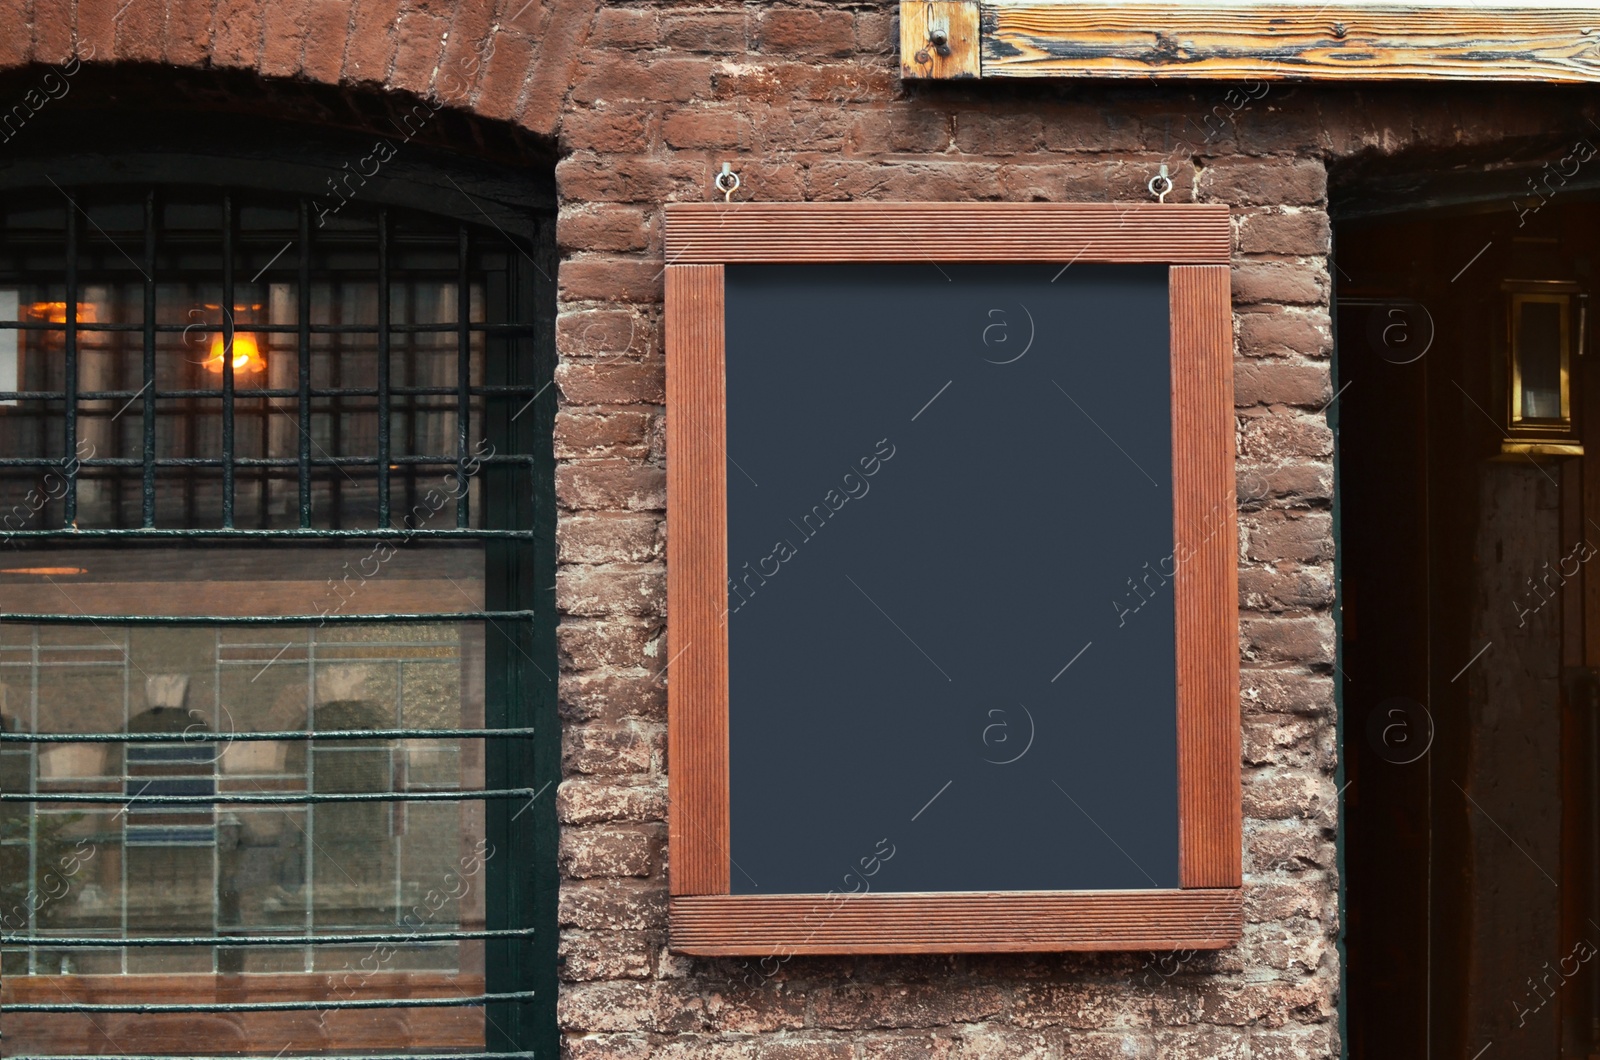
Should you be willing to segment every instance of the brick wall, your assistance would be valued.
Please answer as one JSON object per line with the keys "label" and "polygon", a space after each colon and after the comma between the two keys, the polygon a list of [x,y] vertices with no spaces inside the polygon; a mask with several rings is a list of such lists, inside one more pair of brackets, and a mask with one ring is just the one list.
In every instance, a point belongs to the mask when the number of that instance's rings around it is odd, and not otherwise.
{"label": "brick wall", "polygon": [[[367,92],[413,91],[553,139],[561,150],[558,473],[564,781],[560,793],[564,984],[560,1010],[571,1058],[1249,1057],[1256,1060],[1337,1055],[1338,998],[1331,432],[1326,424],[1331,354],[1328,176],[1374,158],[1433,151],[1442,165],[1530,152],[1582,129],[1583,92],[1554,89],[985,84],[902,86],[897,77],[895,3],[743,4],[674,0],[598,7],[590,0],[83,0],[0,0],[0,68],[80,57],[236,68]],[[1178,963],[1137,955],[835,959],[793,958],[759,988],[743,985],[741,962],[678,958],[666,950],[664,548],[662,201],[710,199],[712,175],[727,160],[743,177],[742,199],[1144,200],[1146,180],[1166,161],[1176,178],[1175,200],[1225,202],[1235,207],[1236,393],[1241,494],[1240,631],[1243,678],[1246,933],[1238,948]]]}
{"label": "brick wall", "polygon": [[[893,4],[842,9],[759,6],[725,9],[659,4],[603,9],[594,22],[560,126],[562,419],[557,424],[561,469],[563,654],[568,777],[560,802],[565,835],[563,1018],[573,1057],[1285,1057],[1337,1055],[1337,898],[1333,803],[1331,435],[1320,409],[1331,397],[1326,153],[1286,130],[1272,89],[1233,114],[1221,86],[1199,91],[1071,90],[898,84]],[[1162,964],[1150,955],[789,960],[766,982],[758,962],[687,960],[665,951],[662,831],[664,712],[661,569],[661,201],[705,199],[721,162],[733,163],[751,199],[1137,200],[1163,160],[1179,179],[1175,198],[1236,204],[1240,491],[1251,499],[1241,527],[1241,647],[1244,657],[1247,931],[1238,950]],[[1258,117],[1271,130],[1251,143],[1248,122]],[[1191,167],[1185,135],[1207,161]]]}

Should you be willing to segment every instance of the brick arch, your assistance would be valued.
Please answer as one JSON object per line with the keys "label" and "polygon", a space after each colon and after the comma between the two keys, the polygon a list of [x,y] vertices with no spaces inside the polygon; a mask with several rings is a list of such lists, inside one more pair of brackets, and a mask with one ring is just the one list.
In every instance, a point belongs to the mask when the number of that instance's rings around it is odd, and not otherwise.
{"label": "brick arch", "polygon": [[0,34],[0,73],[30,64],[90,68],[110,63],[162,64],[167,67],[242,72],[314,85],[376,88],[386,92],[407,93],[483,117],[512,123],[541,137],[556,137],[562,105],[599,0],[251,0],[0,0],[0,25],[23,30]]}

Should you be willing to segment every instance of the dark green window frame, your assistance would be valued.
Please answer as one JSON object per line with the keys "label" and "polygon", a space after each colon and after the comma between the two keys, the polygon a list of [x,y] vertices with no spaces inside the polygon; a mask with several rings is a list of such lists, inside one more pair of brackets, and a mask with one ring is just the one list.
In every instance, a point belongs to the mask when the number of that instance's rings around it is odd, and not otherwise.
{"label": "dark green window frame", "polygon": [[[555,681],[554,317],[556,264],[553,193],[549,176],[462,160],[409,145],[379,180],[365,181],[346,209],[375,215],[380,248],[385,247],[392,213],[414,210],[457,223],[463,285],[472,247],[492,243],[503,251],[504,298],[513,327],[483,326],[490,346],[481,387],[458,375],[459,431],[454,459],[458,474],[472,461],[466,411],[470,399],[483,398],[482,428],[497,450],[481,467],[483,507],[481,518],[462,499],[448,528],[407,528],[400,505],[390,505],[389,380],[381,370],[374,396],[379,404],[378,516],[372,526],[315,525],[309,478],[318,460],[302,442],[293,469],[300,484],[299,526],[279,529],[235,525],[235,478],[242,467],[233,448],[234,372],[228,363],[222,381],[224,452],[214,464],[224,479],[219,526],[158,526],[155,509],[154,414],[146,415],[141,474],[144,499],[137,526],[73,528],[80,461],[32,462],[42,472],[54,468],[67,482],[64,525],[33,527],[0,535],[0,544],[40,555],[66,544],[313,548],[332,542],[404,540],[408,549],[475,541],[484,546],[486,598],[481,613],[275,616],[270,622],[482,620],[504,635],[486,634],[484,729],[239,733],[234,740],[323,740],[361,736],[391,739],[485,736],[485,838],[505,854],[488,865],[485,917],[485,995],[434,1002],[484,1006],[487,1050],[452,1057],[557,1057],[560,1044],[555,1019],[557,942],[556,801],[560,748]],[[69,305],[80,297],[77,258],[86,202],[133,186],[143,189],[146,205],[144,363],[142,385],[96,397],[130,401],[154,383],[154,282],[157,208],[164,189],[177,185],[211,189],[223,204],[222,298],[229,305],[244,262],[236,225],[238,204],[261,194],[298,198],[300,258],[292,251],[275,269],[297,275],[302,299],[299,381],[294,396],[305,414],[311,399],[303,298],[319,206],[328,204],[329,176],[372,151],[372,139],[270,125],[236,129],[234,137],[208,136],[204,155],[181,129],[164,148],[158,136],[83,138],[79,124],[72,145],[0,166],[0,191],[9,197],[49,191],[70,203],[61,264]],[[0,621],[38,623],[211,624],[217,616],[38,614],[0,614]],[[60,395],[64,453],[76,452],[76,324],[71,313],[64,323],[67,388]],[[152,743],[158,735],[107,732],[56,737],[56,742]],[[419,998],[390,1001],[290,1003],[300,1009],[417,1006]],[[119,1011],[116,1004],[8,1005],[10,1011]],[[0,733],[0,742],[43,747],[51,738],[43,734]],[[387,303],[387,253],[380,249],[380,301]],[[471,327],[458,315],[462,371]],[[253,1007],[216,1004],[169,1009],[201,1012]],[[7,930],[0,940],[8,948],[35,944]],[[0,283],[28,281],[7,261]],[[0,466],[23,466],[28,460],[0,453]],[[374,933],[363,941],[404,940],[409,935]],[[8,801],[32,802],[31,793],[0,793]],[[141,262],[129,260],[125,273],[136,279]],[[223,321],[225,340],[232,342],[232,322]]]}

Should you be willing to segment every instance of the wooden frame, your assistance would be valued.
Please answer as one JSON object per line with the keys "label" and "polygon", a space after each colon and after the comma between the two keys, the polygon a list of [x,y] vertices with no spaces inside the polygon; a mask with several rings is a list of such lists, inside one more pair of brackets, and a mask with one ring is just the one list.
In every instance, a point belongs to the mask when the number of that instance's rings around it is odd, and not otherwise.
{"label": "wooden frame", "polygon": [[[670,812],[669,821],[672,947],[692,954],[857,953],[1222,948],[1242,933],[1240,746],[1238,695],[1236,536],[1229,210],[1221,205],[932,203],[758,204],[672,204],[667,207],[666,276]],[[724,263],[905,261],[907,232],[938,232],[939,261],[1168,263],[1172,372],[1180,888],[1109,892],[1034,892],[759,896],[730,894],[727,589],[727,497],[725,439]]]}
{"label": "wooden frame", "polygon": [[[419,1006],[370,1010],[320,1009],[219,1011],[179,1013],[116,1013],[6,1012],[6,1031],[32,1055],[117,1055],[122,1052],[147,1055],[181,1051],[179,1043],[203,1038],[214,1056],[267,1040],[290,1042],[297,1053],[325,1050],[338,1053],[463,1050],[482,1051],[487,1043],[482,1009]],[[482,973],[418,972],[364,972],[355,992],[336,973],[88,975],[9,975],[0,991],[0,1004],[156,1004],[215,1005],[391,999],[429,999],[483,993],[485,985]]]}
{"label": "wooden frame", "polygon": [[1281,3],[1234,2],[1212,3],[1103,3],[1045,0],[901,0],[901,59],[904,78],[1025,77],[1157,78],[1223,80],[1458,80],[1586,82],[1600,81],[1600,6],[1576,4],[1539,6],[1524,2],[1482,6],[1465,4]]}

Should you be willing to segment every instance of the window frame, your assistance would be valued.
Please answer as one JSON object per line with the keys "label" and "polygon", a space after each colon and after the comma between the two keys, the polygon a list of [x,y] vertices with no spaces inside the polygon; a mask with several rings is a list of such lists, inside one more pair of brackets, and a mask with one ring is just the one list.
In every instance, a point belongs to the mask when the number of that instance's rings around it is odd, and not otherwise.
{"label": "window frame", "polygon": [[[558,828],[552,787],[560,780],[559,720],[556,704],[554,426],[555,221],[553,178],[448,155],[416,145],[405,146],[381,180],[366,183],[357,201],[381,211],[392,207],[430,214],[497,235],[520,253],[508,255],[506,296],[532,333],[511,342],[505,357],[486,356],[485,385],[524,386],[534,395],[517,416],[502,402],[491,402],[480,422],[531,471],[531,488],[514,495],[511,481],[483,490],[487,529],[464,527],[410,530],[398,525],[360,529],[188,529],[166,528],[12,530],[3,536],[9,546],[26,548],[71,543],[106,547],[177,541],[297,548],[332,542],[484,543],[485,600],[476,619],[497,624],[507,636],[486,635],[485,788],[533,790],[531,800],[485,799],[486,836],[503,854],[485,878],[485,925],[516,925],[516,931],[484,936],[486,993],[527,997],[486,1003],[484,1052],[459,1054],[461,1058],[554,1055],[560,1043],[556,1016],[557,956]],[[116,116],[82,119],[63,142],[12,162],[0,171],[0,190],[16,191],[56,187],[72,192],[104,185],[203,185],[226,191],[328,196],[329,174],[370,154],[375,139],[400,140],[393,132],[354,135],[267,121],[209,124],[206,138],[187,136],[182,126],[154,133]],[[128,616],[0,615],[5,620],[84,624],[97,620],[191,624],[208,616],[143,616],[131,600]],[[0,1003],[0,1011],[118,1011],[99,989],[61,1005]],[[459,613],[384,616],[398,621],[473,620]],[[4,733],[0,739],[37,747],[49,746],[36,735]],[[106,734],[110,743],[150,740],[149,734]],[[295,1003],[307,1012],[334,1006],[313,997]],[[305,622],[359,620],[365,616],[303,616]],[[226,1001],[192,1006],[196,1011],[226,1011]],[[81,134],[96,125],[108,132],[102,139]],[[480,474],[492,477],[502,473],[486,461]],[[26,943],[6,931],[7,944]]]}
{"label": "window frame", "polygon": [[[1242,937],[1242,836],[1234,441],[1230,210],[1224,205],[928,203],[703,203],[666,206],[667,501],[668,547],[670,925],[672,949],[694,955],[855,954],[1226,948]],[[908,259],[906,233],[937,233],[937,250],[910,254],[950,262],[1144,263],[1168,265],[1172,379],[1178,756],[1179,888],[1091,892],[864,893],[859,895],[731,895],[730,808],[724,265],[736,263],[902,262]]]}

